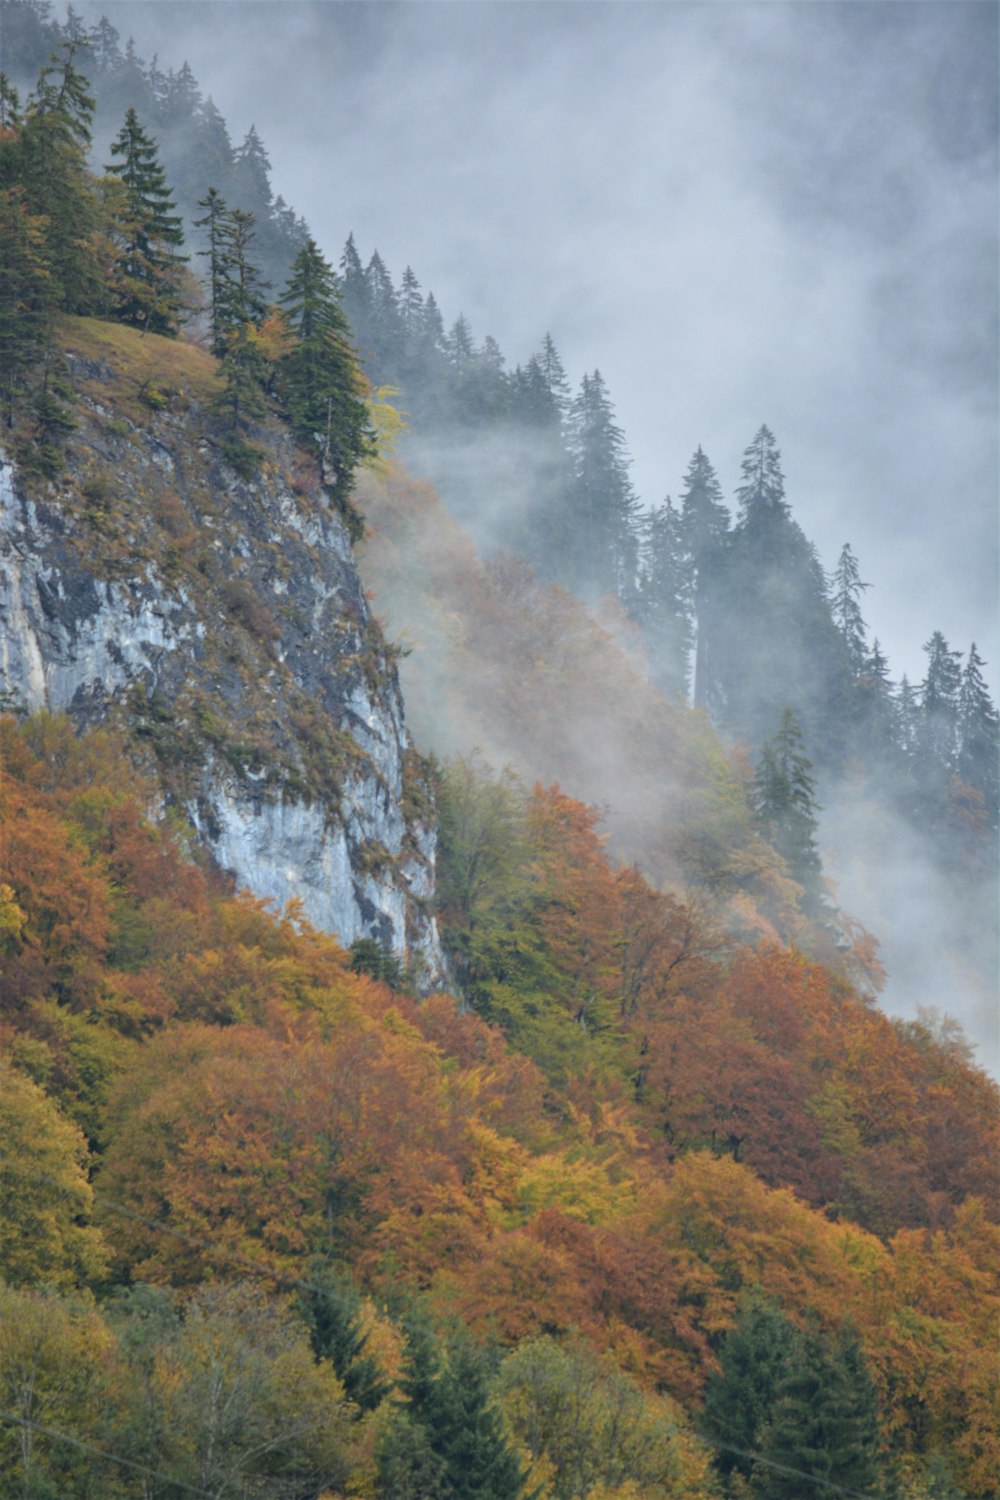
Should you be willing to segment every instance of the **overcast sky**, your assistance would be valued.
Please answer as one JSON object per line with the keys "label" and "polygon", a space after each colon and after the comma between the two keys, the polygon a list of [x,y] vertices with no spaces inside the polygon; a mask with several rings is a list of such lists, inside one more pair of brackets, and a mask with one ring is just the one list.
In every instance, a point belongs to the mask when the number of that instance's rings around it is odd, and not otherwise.
{"label": "overcast sky", "polygon": [[255,122],[272,157],[274,187],[303,215],[333,262],[352,230],[364,259],[377,247],[396,281],[408,262],[450,322],[463,311],[477,336],[496,336],[511,366],[526,359],[551,331],[575,387],[584,371],[601,368],[634,458],[633,479],[647,504],[677,493],[692,450],[702,443],[729,498],[738,480],[740,455],[762,421],[773,429],[783,453],[789,501],[828,568],[849,539],[872,588],[866,611],[896,674],[924,675],[922,645],[936,627],[960,650],[976,639],[997,685],[997,4],[835,0],[831,3],[622,3],[341,0],[110,0],[76,7],[89,19],[103,12],[164,68],[187,59],[239,138]]}

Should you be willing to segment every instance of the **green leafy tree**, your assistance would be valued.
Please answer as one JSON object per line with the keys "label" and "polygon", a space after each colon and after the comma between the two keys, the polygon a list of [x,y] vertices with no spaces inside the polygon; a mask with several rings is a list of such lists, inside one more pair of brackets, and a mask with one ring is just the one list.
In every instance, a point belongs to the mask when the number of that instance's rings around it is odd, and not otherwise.
{"label": "green leafy tree", "polygon": [[334,274],[313,240],[309,238],[293,263],[291,276],[282,298],[295,346],[280,364],[281,387],[293,426],[320,457],[324,481],[338,499],[347,500],[357,464],[375,450],[367,408],[362,396],[363,384]]}
{"label": "green leafy tree", "polygon": [[114,269],[116,319],[131,326],[162,334],[176,334],[181,307],[180,270],[187,258],[178,253],[183,241],[182,220],[173,211],[173,202],[159,158],[157,146],[141,126],[135,109],[130,107],[110,153],[120,159],[107,169],[122,185],[123,193],[117,216],[118,252]]}

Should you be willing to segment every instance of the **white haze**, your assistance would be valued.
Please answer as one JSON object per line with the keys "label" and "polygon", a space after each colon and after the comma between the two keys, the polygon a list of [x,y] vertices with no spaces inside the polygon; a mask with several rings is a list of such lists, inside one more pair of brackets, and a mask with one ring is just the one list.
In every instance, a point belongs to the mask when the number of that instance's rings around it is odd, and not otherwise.
{"label": "white haze", "polygon": [[[334,263],[352,230],[364,260],[377,247],[396,281],[408,262],[449,323],[464,311],[477,338],[495,335],[510,365],[525,361],[551,332],[575,388],[583,372],[601,368],[634,459],[633,478],[646,504],[677,492],[691,453],[701,443],[731,498],[743,449],[762,421],[778,436],[792,510],[828,568],[849,540],[871,587],[865,611],[896,675],[924,676],[923,643],[939,628],[958,650],[977,640],[996,696],[1000,673],[997,633],[997,7],[992,3],[649,3],[355,3],[117,0],[76,6],[88,22],[104,13],[165,69],[189,58],[201,86],[223,110],[236,142],[254,122],[272,157],[274,186],[304,217]],[[911,851],[893,843],[892,878],[880,888],[838,859],[845,903],[887,939],[889,955],[916,954],[904,981],[900,955],[886,1008],[907,1010],[929,998],[963,1020],[989,1066],[996,1012],[949,970],[934,979],[942,896]],[[830,810],[826,845],[846,852],[851,840]]]}

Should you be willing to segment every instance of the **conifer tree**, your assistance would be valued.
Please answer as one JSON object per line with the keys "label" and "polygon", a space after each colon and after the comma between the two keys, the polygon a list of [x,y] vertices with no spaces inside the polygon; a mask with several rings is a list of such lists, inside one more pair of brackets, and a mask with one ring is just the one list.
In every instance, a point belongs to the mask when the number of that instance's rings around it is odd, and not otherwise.
{"label": "conifer tree", "polygon": [[877,638],[863,661],[858,681],[859,701],[858,713],[859,747],[866,758],[883,760],[892,755],[898,741],[897,709],[894,686],[889,674],[889,665]]}
{"label": "conifer tree", "polygon": [[875,1392],[855,1333],[844,1329],[833,1342],[813,1321],[801,1337],[778,1384],[769,1425],[764,1433],[761,1457],[767,1461],[754,1467],[751,1492],[763,1500],[800,1500],[811,1477],[860,1496],[879,1494],[879,1429]]}
{"label": "conifer tree", "polygon": [[858,564],[848,543],[842,549],[837,566],[831,578],[831,608],[834,621],[844,641],[852,669],[858,675],[863,670],[866,659],[866,628],[860,606],[860,597],[871,586],[861,580]]}
{"label": "conifer tree", "polygon": [[924,648],[928,658],[927,674],[921,686],[921,703],[919,723],[918,750],[925,769],[929,774],[932,767],[946,768],[953,764],[957,745],[959,698],[962,680],[960,652],[951,650],[941,631],[935,631]]}
{"label": "conifer tree", "polygon": [[122,183],[123,199],[118,216],[118,254],[115,267],[115,315],[119,321],[152,332],[175,335],[181,308],[180,270],[186,258],[178,253],[183,241],[182,219],[173,212],[174,205],[159,158],[157,146],[140,124],[135,109],[130,107],[110,152],[119,159],[107,169]]}
{"label": "conifer tree", "polygon": [[280,365],[281,386],[293,426],[317,454],[322,462],[324,481],[340,500],[348,497],[357,463],[374,450],[367,408],[362,397],[362,381],[334,273],[311,237],[294,260],[291,276],[282,298],[295,346]]}
{"label": "conifer tree", "polygon": [[713,588],[717,582],[722,551],[729,528],[729,514],[722,500],[722,491],[711,463],[699,445],[692,458],[685,476],[681,496],[681,528],[688,560],[694,639],[694,668],[693,701],[695,707],[706,707],[708,700],[711,602]]}
{"label": "conifer tree", "polygon": [[754,784],[754,805],[757,822],[763,834],[783,858],[793,879],[803,888],[806,908],[814,911],[822,906],[821,865],[816,843],[818,809],[811,763],[805,752],[802,732],[791,709],[786,708],[777,732],[763,744]]}
{"label": "conifer tree", "polygon": [[718,1445],[716,1463],[724,1475],[736,1470],[748,1477],[771,1417],[778,1389],[799,1339],[798,1332],[775,1306],[756,1297],[740,1307],[734,1326],[726,1335],[718,1358],[719,1370],[710,1377],[705,1391],[704,1422],[707,1437]]}
{"label": "conifer tree", "polygon": [[399,294],[397,299],[404,332],[410,338],[417,334],[421,325],[423,309],[423,298],[420,288],[420,283],[411,267],[407,264],[402,275]]}
{"label": "conifer tree", "polygon": [[87,81],[76,65],[80,42],[68,42],[42,71],[35,90],[27,103],[21,133],[19,171],[29,214],[46,219],[46,260],[52,277],[55,305],[65,312],[92,313],[99,307],[103,294],[103,279],[95,250],[98,210],[92,178],[87,165],[94,105]]}
{"label": "conifer tree", "polygon": [[32,373],[42,361],[51,341],[54,288],[45,253],[46,220],[29,213],[22,188],[0,188],[0,382],[2,386],[2,406],[7,426],[12,427],[16,402]]}
{"label": "conifer tree", "polygon": [[310,1264],[309,1282],[302,1287],[297,1300],[316,1357],[330,1360],[350,1400],[366,1412],[379,1405],[389,1389],[375,1360],[364,1353],[368,1338],[361,1327],[361,1300],[349,1275],[339,1271],[325,1258],[317,1258]]}
{"label": "conifer tree", "polygon": [[570,414],[570,447],[574,468],[573,505],[576,548],[569,558],[569,584],[588,596],[615,593],[628,602],[632,601],[637,569],[636,520],[638,505],[628,473],[629,463],[623,431],[615,422],[613,406],[599,370],[584,376]]}
{"label": "conifer tree", "polygon": [[736,492],[740,507],[739,523],[744,529],[766,520],[789,517],[790,511],[784,496],[784,478],[780,465],[780,454],[773,435],[766,425],[762,425],[745,451],[741,465],[742,481]]}
{"label": "conifer tree", "polygon": [[640,521],[639,583],[635,611],[650,652],[651,676],[670,697],[685,697],[688,689],[690,651],[692,642],[691,619],[691,586],[681,517],[668,496],[663,504],[650,510]]}
{"label": "conifer tree", "polygon": [[985,664],[972,642],[962,677],[958,701],[956,771],[963,780],[981,792],[992,828],[996,829],[1000,794],[1000,720],[981,672]]}
{"label": "conifer tree", "polygon": [[199,256],[207,257],[209,264],[209,314],[212,350],[219,357],[224,352],[227,329],[225,315],[227,292],[226,231],[228,212],[224,198],[217,188],[211,187],[205,198],[199,200],[198,207],[206,209],[204,216],[194,221],[195,226],[206,230],[207,248],[198,252]]}

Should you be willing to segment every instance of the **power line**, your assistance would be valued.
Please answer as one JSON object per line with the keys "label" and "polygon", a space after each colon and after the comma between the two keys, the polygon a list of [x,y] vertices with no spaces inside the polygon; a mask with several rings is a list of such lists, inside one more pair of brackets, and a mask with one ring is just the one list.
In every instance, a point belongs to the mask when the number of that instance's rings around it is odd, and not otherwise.
{"label": "power line", "polygon": [[0,1410],[0,1421],[5,1421],[34,1431],[97,1457],[130,1469],[149,1479],[158,1479],[176,1488],[206,1500],[219,1500],[217,1492],[211,1492],[199,1486],[194,1486],[172,1476],[74,1436],[16,1413]]}

